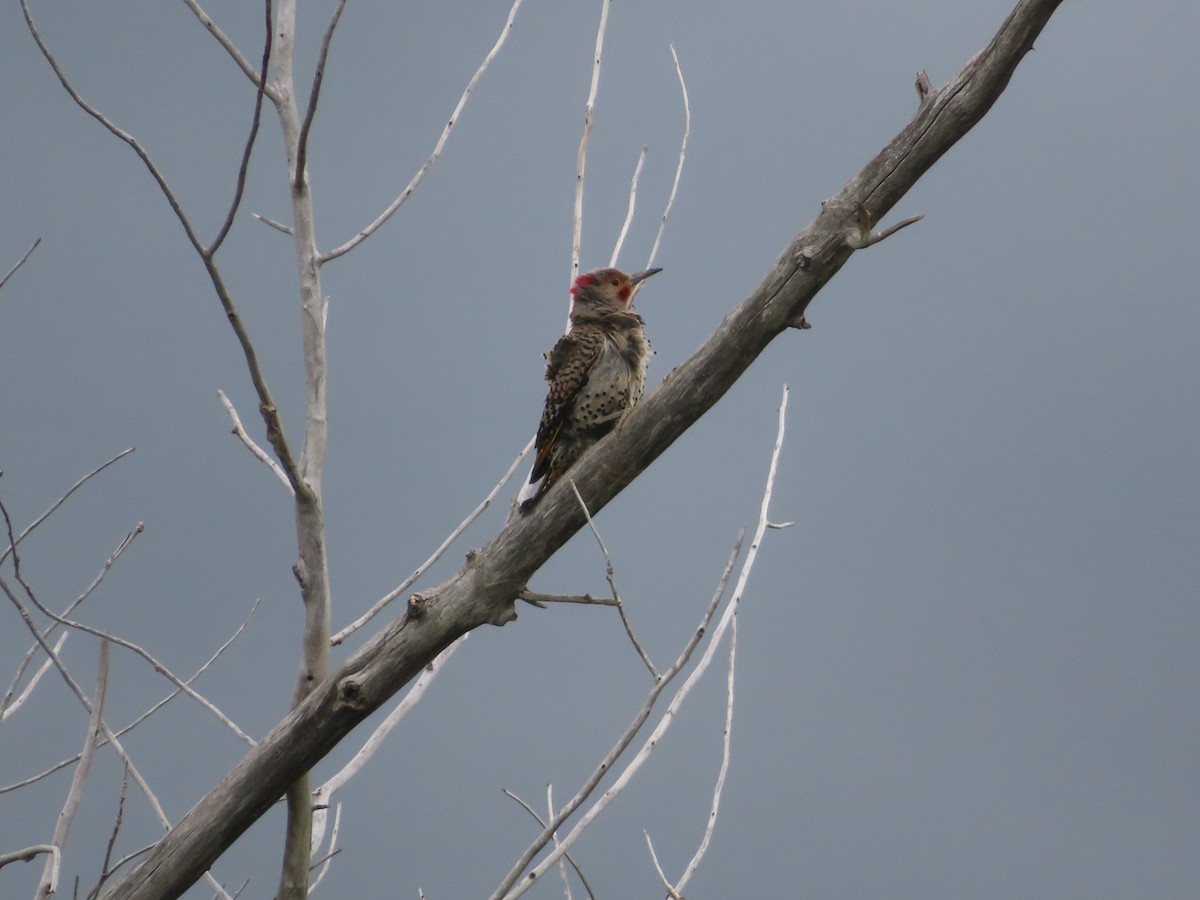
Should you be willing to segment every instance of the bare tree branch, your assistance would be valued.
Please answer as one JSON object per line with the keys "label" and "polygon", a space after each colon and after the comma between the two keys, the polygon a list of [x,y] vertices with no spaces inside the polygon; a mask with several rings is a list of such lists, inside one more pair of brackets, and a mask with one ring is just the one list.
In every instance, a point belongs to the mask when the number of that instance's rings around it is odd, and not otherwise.
{"label": "bare tree branch", "polygon": [[30,523],[9,545],[0,555],[0,563],[4,562],[17,545],[69,499],[71,495],[88,481],[125,456],[133,452],[135,448],[131,447],[117,454],[81,478],[47,509]]}
{"label": "bare tree branch", "polygon": [[671,53],[681,90],[685,120],[676,170],[671,189],[649,257],[646,268],[652,267],[657,256],[665,230],[675,199],[680,182],[685,160],[690,131],[691,116],[690,105],[686,84],[675,48],[671,45]]}
{"label": "bare tree branch", "polygon": [[198,20],[221,45],[256,88],[262,90],[273,102],[277,102],[278,97],[271,87],[254,69],[237,48],[232,41],[215,23],[195,0],[183,0],[184,4],[191,10]]}
{"label": "bare tree branch", "polygon": [[350,635],[364,625],[385,607],[409,589],[444,553],[457,539],[490,505],[493,500],[508,482],[522,461],[533,447],[535,439],[531,438],[497,483],[478,505],[467,516],[443,541],[428,558],[417,567],[402,583],[376,602],[369,610],[349,625],[342,629],[331,638],[331,645],[339,645]]}
{"label": "bare tree branch", "polygon": [[440,156],[452,130],[459,118],[471,93],[503,46],[513,26],[516,14],[523,0],[514,0],[504,25],[497,40],[469,81],[429,157],[398,196],[375,220],[343,244],[321,255],[319,262],[323,264],[348,252],[378,230],[399,208],[411,195]]}
{"label": "bare tree branch", "polygon": [[626,215],[616,241],[609,263],[609,267],[616,267],[621,249],[626,238],[635,212],[637,192],[640,177],[648,151],[648,146],[643,146],[640,152],[631,181]]}
{"label": "bare tree branch", "polygon": [[45,854],[57,855],[59,851],[56,846],[49,844],[38,844],[0,855],[0,868],[15,862],[26,862],[35,859],[38,855]]}
{"label": "bare tree branch", "polygon": [[569,802],[552,816],[544,829],[530,844],[491,896],[491,900],[499,900],[513,887],[537,854],[553,839],[557,847],[552,856],[556,859],[569,848],[558,842],[555,833],[595,790],[599,783],[632,742],[648,719],[660,695],[687,663],[704,636],[725,592],[733,566],[740,552],[745,531],[740,529],[734,548],[706,610],[677,658],[649,690],[643,703],[624,732]]}
{"label": "bare tree branch", "polygon": [[283,470],[250,436],[246,431],[234,406],[225,393],[219,389],[218,395],[221,402],[230,416],[232,424],[231,433],[235,435],[259,461],[270,468],[287,490],[294,497],[295,493],[291,483]]}
{"label": "bare tree branch", "polygon": [[0,280],[0,288],[1,290],[11,277],[28,259],[41,243],[41,237],[37,237],[31,246],[12,268]]}
{"label": "bare tree branch", "polygon": [[109,643],[102,640],[99,653],[99,668],[95,695],[79,763],[75,770],[67,797],[58,817],[51,844],[59,849],[59,853],[53,854],[47,861],[35,897],[49,897],[57,891],[59,876],[59,866],[62,849],[65,845],[67,835],[81,801],[83,789],[91,769],[98,735],[101,729],[101,717],[106,697],[109,668]]}
{"label": "bare tree branch", "polygon": [[306,170],[308,138],[315,115],[318,103],[331,41],[345,6],[347,0],[338,0],[338,4],[333,14],[323,38],[315,71],[306,112],[298,137],[296,155],[297,178],[303,178]]}
{"label": "bare tree branch", "polygon": [[210,257],[215,254],[224,241],[232,226],[244,194],[249,163],[260,125],[262,105],[264,91],[262,86],[266,84],[272,45],[273,28],[271,0],[265,0],[265,34],[264,45],[252,120],[252,126],[245,145],[235,184],[235,193],[225,219],[216,236],[206,250],[205,255]]}
{"label": "bare tree branch", "polygon": [[617,609],[628,638],[649,672],[653,680],[657,681],[660,675],[637,638],[625,612],[623,603],[616,585],[614,569],[611,557],[595,524],[585,502],[572,481],[571,485],[577,500],[585,515],[587,523],[600,548],[604,558],[606,567],[606,578],[610,588],[613,602]]}
{"label": "bare tree branch", "polygon": [[[547,828],[547,821],[530,805],[509,789],[503,788],[502,792],[524,808],[543,828]],[[581,868],[570,854],[566,852],[564,856],[567,862],[572,866],[588,894],[589,898],[594,898],[595,895]],[[553,816],[553,803],[547,802],[552,816]],[[548,784],[548,796],[551,788]]]}
{"label": "bare tree branch", "polygon": [[[256,599],[249,613],[233,633],[185,682],[189,685],[208,669],[215,661],[244,631],[251,617],[257,609],[261,601]],[[81,757],[77,754],[25,779],[0,787],[0,795],[18,789],[48,776],[76,762]],[[182,689],[177,688],[125,726],[115,732],[119,738],[136,727],[176,697],[183,693]],[[104,746],[108,739],[101,739],[97,746]],[[58,644],[54,651],[58,652]]]}
{"label": "bare tree branch", "polygon": [[579,273],[583,218],[583,207],[586,161],[592,128],[594,110],[598,89],[604,41],[611,0],[601,0],[601,13],[596,36],[593,58],[592,73],[587,100],[585,104],[583,130],[577,155],[577,168],[574,199],[572,245],[570,283],[573,283]]}
{"label": "bare tree branch", "polygon": [[295,491],[300,494],[305,492],[283,429],[282,422],[258,360],[256,351],[218,268],[197,234],[174,192],[152,159],[135,137],[121,129],[89,103],[77,92],[42,39],[28,8],[28,0],[19,0],[26,24],[40,51],[65,89],[78,106],[136,153],[154,179],[183,228],[188,239],[204,264],[213,286],[242,349],[253,383],[259,396],[260,410],[266,424],[268,438]]}
{"label": "bare tree branch", "polygon": [[[512,518],[494,540],[470,556],[465,567],[443,584],[411,600],[406,611],[333,672],[200,800],[140,865],[108,890],[111,900],[153,900],[178,895],[273,803],[301,771],[306,771],[461,634],[482,624],[510,622],[515,614],[514,603],[534,572],[586,522],[568,487],[561,482],[544,495],[534,515]],[[714,334],[629,413],[621,427],[600,441],[572,467],[572,479],[595,514],[723,396],[765,347],[800,317],[811,300],[854,254],[847,237],[854,228],[854,204],[861,203],[876,222],[892,209],[920,177],[990,109],[1062,0],[1020,0],[988,46],[965,65],[950,83],[933,92],[908,125],[792,240],[754,291],[730,312]]]}

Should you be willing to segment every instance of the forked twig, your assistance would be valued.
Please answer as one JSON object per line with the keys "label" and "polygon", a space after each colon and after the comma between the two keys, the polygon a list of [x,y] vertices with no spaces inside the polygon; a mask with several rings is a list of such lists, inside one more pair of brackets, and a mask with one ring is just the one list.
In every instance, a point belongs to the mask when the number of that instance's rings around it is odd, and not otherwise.
{"label": "forked twig", "polygon": [[615,781],[583,815],[556,847],[522,879],[521,875],[535,854],[526,853],[493,895],[493,900],[514,900],[524,894],[528,887],[537,882],[623,789],[646,761],[672,723],[684,700],[706,671],[724,634],[736,613],[768,522],[768,511],[784,435],[788,388],[785,384],[779,414],[779,424],[762,499],[758,524],[732,596],[712,633],[699,662],[675,693],[658,723],[635,756],[625,767]]}
{"label": "forked twig", "polygon": [[592,533],[598,543],[606,563],[606,578],[611,591],[612,597],[628,637],[654,680],[657,681],[661,677],[637,638],[628,619],[618,590],[615,583],[614,567],[609,553],[595,525],[589,510],[572,479],[568,479]]}
{"label": "forked twig", "polygon": [[[520,889],[514,887],[536,855],[552,840],[554,834],[593,792],[603,777],[611,771],[613,765],[629,746],[649,716],[660,695],[691,658],[693,652],[704,636],[723,596],[736,560],[740,553],[745,530],[741,529],[713,596],[698,625],[692,633],[678,657],[649,690],[642,705],[623,733],[573,797],[548,821],[546,826],[523,853],[491,896],[491,900],[519,896],[532,882],[531,878],[522,879]],[[552,855],[555,862],[568,847],[559,845]],[[539,864],[538,871],[544,873],[543,864]]]}

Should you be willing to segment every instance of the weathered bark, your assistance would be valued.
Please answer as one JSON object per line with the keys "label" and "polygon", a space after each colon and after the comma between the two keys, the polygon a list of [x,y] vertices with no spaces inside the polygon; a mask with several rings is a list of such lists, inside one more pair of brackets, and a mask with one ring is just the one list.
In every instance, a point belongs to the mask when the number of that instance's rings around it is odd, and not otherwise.
{"label": "weathered bark", "polygon": [[[835,196],[781,254],[756,290],[730,312],[706,343],[637,406],[621,425],[571,469],[571,476],[593,513],[610,501],[727,391],[772,339],[790,327],[800,327],[807,304],[859,247],[865,246],[859,209],[874,223],[884,216],[932,165],[989,110],[1061,0],[1021,0],[992,41],[946,87],[922,90],[921,106],[910,124]],[[487,623],[500,624],[513,619],[515,598],[532,574],[586,522],[568,484],[562,482],[547,493],[529,516],[511,516],[499,535],[485,547],[469,555],[466,567],[447,582],[410,600],[407,611],[322,682],[211,790],[140,864],[105,894],[107,900],[162,900],[179,896],[296,780],[462,633]]]}

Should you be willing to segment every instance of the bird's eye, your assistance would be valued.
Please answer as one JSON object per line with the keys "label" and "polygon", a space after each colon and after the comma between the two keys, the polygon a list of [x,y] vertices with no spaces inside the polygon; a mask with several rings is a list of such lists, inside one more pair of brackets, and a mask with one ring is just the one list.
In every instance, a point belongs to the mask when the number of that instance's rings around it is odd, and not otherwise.
{"label": "bird's eye", "polygon": [[613,286],[617,286],[619,285],[619,281],[615,279],[611,281],[611,285]]}

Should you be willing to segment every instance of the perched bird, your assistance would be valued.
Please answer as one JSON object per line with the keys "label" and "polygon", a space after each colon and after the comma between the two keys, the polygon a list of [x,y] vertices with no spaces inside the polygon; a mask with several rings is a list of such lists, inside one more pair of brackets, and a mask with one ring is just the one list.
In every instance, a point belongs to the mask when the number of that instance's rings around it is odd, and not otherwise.
{"label": "perched bird", "polygon": [[630,309],[630,302],[639,283],[662,270],[655,268],[628,275],[612,267],[578,275],[571,290],[570,329],[550,351],[545,375],[549,388],[535,442],[535,460],[524,495],[540,480],[536,493],[520,505],[523,512],[529,509],[591,445],[613,429],[620,419],[642,396],[650,347],[644,336],[642,318]]}

